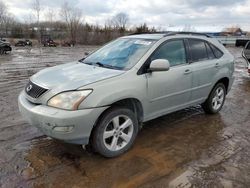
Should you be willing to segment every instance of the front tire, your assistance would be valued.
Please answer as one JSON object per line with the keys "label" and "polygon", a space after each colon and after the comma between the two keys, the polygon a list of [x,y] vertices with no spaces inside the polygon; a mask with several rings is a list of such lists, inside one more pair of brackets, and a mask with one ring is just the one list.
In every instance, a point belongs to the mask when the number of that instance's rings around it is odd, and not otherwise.
{"label": "front tire", "polygon": [[91,140],[91,144],[94,150],[103,156],[108,158],[112,157],[116,157],[124,153],[131,148],[137,135],[138,131],[138,121],[134,113],[130,110],[126,108],[118,107],[108,109],[103,115],[102,115],[95,128]]}
{"label": "front tire", "polygon": [[206,113],[211,114],[215,114],[219,112],[222,108],[223,107],[226,96],[226,91],[225,87],[223,83],[218,83],[213,89],[208,98],[202,105],[203,108]]}

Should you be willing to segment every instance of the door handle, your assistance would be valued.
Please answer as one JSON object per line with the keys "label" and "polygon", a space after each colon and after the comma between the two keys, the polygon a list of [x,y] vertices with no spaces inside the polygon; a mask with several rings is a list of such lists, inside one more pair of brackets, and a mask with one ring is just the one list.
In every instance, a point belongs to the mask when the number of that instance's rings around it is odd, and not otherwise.
{"label": "door handle", "polygon": [[216,68],[219,68],[220,66],[219,62],[218,64],[217,62],[215,65]]}
{"label": "door handle", "polygon": [[192,71],[190,69],[186,69],[184,72],[185,75],[190,74]]}

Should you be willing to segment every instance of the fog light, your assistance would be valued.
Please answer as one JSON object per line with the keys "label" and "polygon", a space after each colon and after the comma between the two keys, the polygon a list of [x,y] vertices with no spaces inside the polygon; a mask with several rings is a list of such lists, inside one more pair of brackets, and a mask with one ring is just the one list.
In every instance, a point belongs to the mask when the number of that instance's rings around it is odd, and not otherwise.
{"label": "fog light", "polygon": [[73,130],[74,126],[57,126],[53,128],[54,131],[61,132],[71,132]]}

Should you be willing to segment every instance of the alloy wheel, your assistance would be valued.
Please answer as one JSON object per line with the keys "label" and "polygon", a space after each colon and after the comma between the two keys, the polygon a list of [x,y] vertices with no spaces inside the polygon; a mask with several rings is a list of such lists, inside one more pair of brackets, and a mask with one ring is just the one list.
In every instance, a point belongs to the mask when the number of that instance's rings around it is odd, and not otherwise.
{"label": "alloy wheel", "polygon": [[127,116],[123,115],[117,115],[119,116],[115,116],[106,126],[104,130],[103,137],[103,141],[106,148],[111,151],[118,151],[125,147],[130,141],[132,137],[134,129],[132,120]]}
{"label": "alloy wheel", "polygon": [[223,104],[224,99],[225,95],[223,88],[219,87],[218,87],[215,92],[214,96],[212,100],[212,106],[214,110],[216,110],[220,109]]}

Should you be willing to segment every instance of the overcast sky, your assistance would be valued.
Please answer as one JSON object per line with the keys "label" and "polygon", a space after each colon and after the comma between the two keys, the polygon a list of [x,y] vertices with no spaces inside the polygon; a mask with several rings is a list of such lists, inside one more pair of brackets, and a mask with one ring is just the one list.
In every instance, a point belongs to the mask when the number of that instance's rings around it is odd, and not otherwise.
{"label": "overcast sky", "polygon": [[[132,26],[140,24],[144,22],[151,26],[165,28],[169,26],[181,26],[190,25],[197,28],[207,26],[214,26],[225,27],[231,25],[238,25],[250,31],[250,0],[170,0],[95,0],[68,0],[68,2],[74,5],[82,10],[84,20],[90,23],[103,25],[107,19],[120,12],[126,12],[129,16],[129,25]],[[21,21],[29,21],[35,17],[31,16],[33,0],[27,0],[23,1],[17,0],[8,0],[4,2],[8,5],[9,11]],[[46,19],[45,13],[48,8],[52,8],[55,13],[55,19],[60,19],[57,13],[64,1],[62,0],[40,0],[42,8],[41,21]]]}

